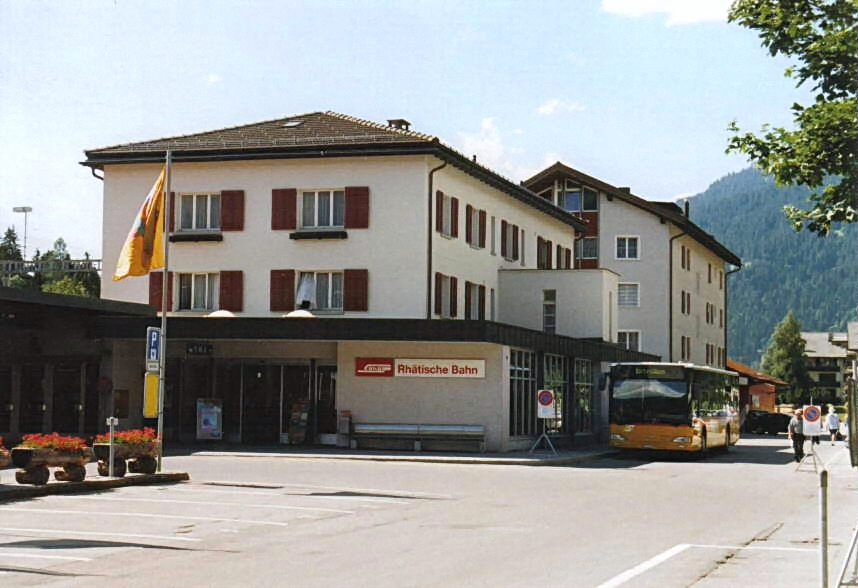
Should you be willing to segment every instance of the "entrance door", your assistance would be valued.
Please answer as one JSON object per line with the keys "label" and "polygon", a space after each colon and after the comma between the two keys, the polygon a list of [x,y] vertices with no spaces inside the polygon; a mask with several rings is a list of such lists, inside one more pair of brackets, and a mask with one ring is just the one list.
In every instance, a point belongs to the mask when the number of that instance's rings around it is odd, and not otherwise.
{"label": "entrance door", "polygon": [[337,434],[336,389],[337,365],[320,365],[317,369],[317,376],[316,395],[317,401],[316,406],[318,430],[319,435]]}
{"label": "entrance door", "polygon": [[42,383],[44,376],[44,366],[35,364],[23,365],[21,377],[21,408],[19,425],[21,433],[42,433],[45,410],[45,401]]}
{"label": "entrance door", "polygon": [[[290,443],[312,443],[314,436],[313,416],[309,406],[310,394],[310,368],[306,365],[288,365],[283,368],[284,379],[282,410],[281,415],[281,433],[289,433]],[[304,403],[308,411],[300,411],[298,403]],[[307,415],[307,421],[303,420],[301,414]]]}
{"label": "entrance door", "polygon": [[279,443],[279,422],[281,399],[281,367],[262,364],[245,364],[242,369],[243,381],[243,403],[241,435],[243,444],[272,445]]}
{"label": "entrance door", "polygon": [[79,418],[82,407],[81,396],[81,366],[73,364],[64,365],[60,364],[54,369],[53,388],[52,430],[62,433],[79,434]]}

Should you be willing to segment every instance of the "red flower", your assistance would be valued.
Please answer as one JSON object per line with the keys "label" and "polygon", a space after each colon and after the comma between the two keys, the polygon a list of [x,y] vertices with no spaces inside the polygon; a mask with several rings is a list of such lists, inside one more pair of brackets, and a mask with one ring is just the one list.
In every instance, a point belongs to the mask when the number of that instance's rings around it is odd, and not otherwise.
{"label": "red flower", "polygon": [[[141,429],[136,429],[124,431],[114,431],[114,443],[123,444],[134,444],[149,443],[155,441],[158,437],[154,429],[148,427]],[[95,439],[94,443],[109,443],[110,439],[109,433],[98,435]]]}
{"label": "red flower", "polygon": [[40,434],[40,433],[24,435],[19,447],[34,448],[43,448],[73,451],[82,449],[86,447],[84,439],[78,437],[68,436],[62,436],[55,432],[48,434]]}

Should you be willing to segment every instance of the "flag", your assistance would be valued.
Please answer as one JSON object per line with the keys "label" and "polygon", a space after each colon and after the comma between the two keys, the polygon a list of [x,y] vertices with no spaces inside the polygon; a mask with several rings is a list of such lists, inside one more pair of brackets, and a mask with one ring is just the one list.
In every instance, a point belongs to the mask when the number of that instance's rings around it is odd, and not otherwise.
{"label": "flag", "polygon": [[140,276],[147,275],[153,269],[163,268],[165,264],[164,243],[164,188],[167,170],[165,166],[141,207],[121,251],[113,277],[113,281],[118,281],[130,276]]}

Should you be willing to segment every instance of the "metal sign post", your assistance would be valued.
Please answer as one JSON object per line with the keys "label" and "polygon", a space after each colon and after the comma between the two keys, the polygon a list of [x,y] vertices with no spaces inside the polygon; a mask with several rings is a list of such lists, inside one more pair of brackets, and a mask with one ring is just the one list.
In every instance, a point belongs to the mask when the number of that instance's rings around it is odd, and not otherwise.
{"label": "metal sign post", "polygon": [[118,419],[115,417],[108,417],[105,422],[109,427],[109,454],[108,475],[110,478],[114,478],[114,440],[115,426],[118,425]]}
{"label": "metal sign post", "polygon": [[544,440],[555,456],[558,454],[547,433],[546,419],[553,419],[557,418],[556,409],[555,394],[553,390],[544,389],[537,392],[537,415],[542,424],[542,433],[531,448],[529,453],[533,453],[540,444]]}

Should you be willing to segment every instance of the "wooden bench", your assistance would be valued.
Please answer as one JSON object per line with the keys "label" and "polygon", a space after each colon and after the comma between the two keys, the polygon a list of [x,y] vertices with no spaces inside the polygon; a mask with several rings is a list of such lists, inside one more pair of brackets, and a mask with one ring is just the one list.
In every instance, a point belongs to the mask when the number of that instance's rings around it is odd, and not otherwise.
{"label": "wooden bench", "polygon": [[354,423],[351,437],[355,442],[355,447],[362,448],[404,449],[423,450],[460,450],[466,447],[475,447],[481,452],[485,452],[485,428],[481,425],[400,424],[382,423]]}

